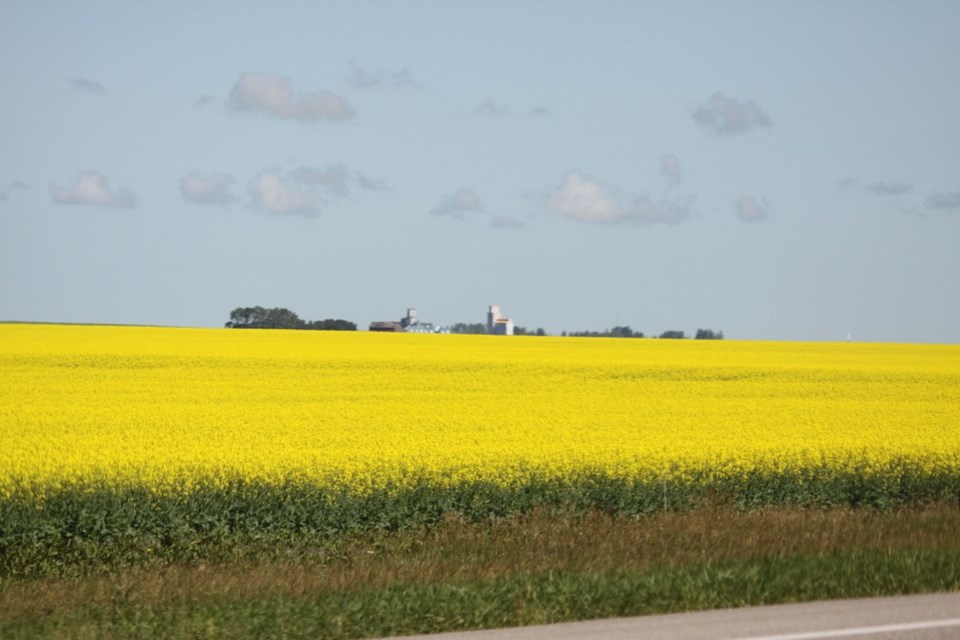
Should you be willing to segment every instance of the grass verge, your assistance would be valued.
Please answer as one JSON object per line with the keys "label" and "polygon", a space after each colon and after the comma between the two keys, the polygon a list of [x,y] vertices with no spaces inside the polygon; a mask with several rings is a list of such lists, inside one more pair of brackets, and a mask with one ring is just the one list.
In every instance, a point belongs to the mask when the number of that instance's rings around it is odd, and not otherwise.
{"label": "grass verge", "polygon": [[347,534],[318,546],[291,539],[281,551],[263,555],[263,540],[234,541],[232,560],[221,556],[145,565],[38,578],[0,578],[0,637],[277,637],[356,638],[469,629],[804,600],[960,589],[960,510],[953,504],[895,510],[705,509],[640,517],[612,517],[596,511],[567,516],[543,510],[483,524],[450,517],[431,527],[402,531]]}

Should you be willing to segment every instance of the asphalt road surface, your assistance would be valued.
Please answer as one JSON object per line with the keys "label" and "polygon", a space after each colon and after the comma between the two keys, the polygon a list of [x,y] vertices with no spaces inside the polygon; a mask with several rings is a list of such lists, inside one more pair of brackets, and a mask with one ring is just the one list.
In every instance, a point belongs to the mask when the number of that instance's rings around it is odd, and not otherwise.
{"label": "asphalt road surface", "polygon": [[412,636],[406,636],[405,640],[719,640],[826,640],[836,638],[870,640],[933,640],[960,639],[960,592],[953,593],[901,596],[886,598],[826,601],[627,618],[619,618],[518,628]]}

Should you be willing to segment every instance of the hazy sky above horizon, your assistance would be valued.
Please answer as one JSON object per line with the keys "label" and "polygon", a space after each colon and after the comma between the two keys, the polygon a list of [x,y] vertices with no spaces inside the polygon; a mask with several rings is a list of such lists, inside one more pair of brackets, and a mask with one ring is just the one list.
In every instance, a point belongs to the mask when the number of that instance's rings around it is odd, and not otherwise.
{"label": "hazy sky above horizon", "polygon": [[359,324],[401,318],[408,306],[433,323],[482,322],[493,303],[519,325],[555,333],[628,325],[649,335],[708,327],[740,339],[960,342],[960,2],[361,1],[349,2],[3,2],[0,12],[0,320],[223,326],[235,306],[287,307],[305,319],[344,318]]}

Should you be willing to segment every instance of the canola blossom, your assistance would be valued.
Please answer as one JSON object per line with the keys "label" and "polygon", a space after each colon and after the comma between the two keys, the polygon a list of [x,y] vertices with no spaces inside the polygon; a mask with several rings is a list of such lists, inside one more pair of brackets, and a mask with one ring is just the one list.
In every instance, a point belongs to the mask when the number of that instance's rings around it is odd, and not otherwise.
{"label": "canola blossom", "polygon": [[960,475],[960,347],[953,345],[764,342],[390,334],[375,333],[0,324],[0,497],[25,489],[40,495],[52,488],[91,481],[150,487],[160,490],[242,478],[267,484],[294,481],[345,486],[357,492],[427,480],[440,487],[478,481],[511,487],[535,477],[560,480],[597,472],[608,477],[656,482],[711,481],[780,473],[801,479],[808,468],[865,474],[886,473],[904,464],[925,474]]}

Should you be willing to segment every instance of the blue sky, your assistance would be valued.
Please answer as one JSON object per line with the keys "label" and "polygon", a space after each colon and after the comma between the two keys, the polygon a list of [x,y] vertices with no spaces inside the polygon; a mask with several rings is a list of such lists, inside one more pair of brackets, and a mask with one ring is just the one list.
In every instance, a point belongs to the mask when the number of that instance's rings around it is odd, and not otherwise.
{"label": "blue sky", "polygon": [[8,2],[0,6],[0,320],[222,326],[235,306],[287,306],[305,319],[346,318],[364,327],[372,320],[399,319],[409,306],[434,323],[483,322],[488,304],[497,304],[519,325],[555,333],[628,325],[645,333],[710,328],[740,339],[958,342],[960,319],[960,4],[953,2],[180,2]]}

